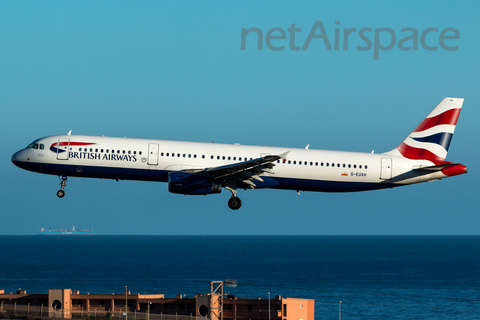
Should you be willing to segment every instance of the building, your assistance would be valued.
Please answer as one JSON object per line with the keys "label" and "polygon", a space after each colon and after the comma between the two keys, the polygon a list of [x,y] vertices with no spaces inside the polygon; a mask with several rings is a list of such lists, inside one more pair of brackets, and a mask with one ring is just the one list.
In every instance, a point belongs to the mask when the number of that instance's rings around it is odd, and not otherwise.
{"label": "building", "polygon": [[173,298],[166,297],[162,294],[132,294],[129,290],[119,294],[99,294],[81,293],[77,290],[65,289],[49,289],[47,294],[43,293],[30,294],[23,290],[19,290],[15,293],[5,293],[0,289],[0,313],[38,316],[43,317],[75,319],[81,318],[96,319],[121,319],[159,319],[166,320],[173,315],[178,320],[196,319],[233,320],[314,320],[314,299],[284,298],[278,295],[268,298],[245,299],[223,294],[223,281],[211,281],[211,293],[198,294],[194,297],[186,297],[180,294]]}

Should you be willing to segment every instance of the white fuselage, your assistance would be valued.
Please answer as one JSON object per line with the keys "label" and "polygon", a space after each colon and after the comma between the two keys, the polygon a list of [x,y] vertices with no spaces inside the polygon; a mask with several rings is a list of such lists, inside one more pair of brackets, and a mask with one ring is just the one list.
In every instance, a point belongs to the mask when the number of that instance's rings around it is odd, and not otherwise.
{"label": "white fuselage", "polygon": [[273,173],[262,173],[263,182],[255,181],[256,188],[273,188],[312,191],[343,192],[379,189],[427,181],[447,177],[441,171],[419,174],[415,169],[434,165],[430,160],[413,160],[385,154],[333,151],[305,149],[190,142],[73,135],[59,135],[42,138],[35,141],[27,148],[19,151],[13,155],[12,160],[17,166],[30,171],[62,176],[154,181],[168,182],[168,172],[219,167],[258,158],[268,155],[278,155],[288,152],[286,159],[274,161]]}

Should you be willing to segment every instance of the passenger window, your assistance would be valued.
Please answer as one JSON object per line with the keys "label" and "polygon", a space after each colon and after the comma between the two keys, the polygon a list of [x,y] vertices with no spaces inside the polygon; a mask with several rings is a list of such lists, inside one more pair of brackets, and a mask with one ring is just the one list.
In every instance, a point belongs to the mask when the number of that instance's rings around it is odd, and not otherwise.
{"label": "passenger window", "polygon": [[184,159],[186,156],[184,153],[183,155]]}
{"label": "passenger window", "polygon": [[291,160],[288,160],[288,164],[291,164]]}
{"label": "passenger window", "polygon": [[359,169],[362,169],[362,165],[359,165]]}
{"label": "passenger window", "polygon": [[126,152],[127,151],[123,150],[122,153],[125,154]]}
{"label": "passenger window", "polygon": [[364,168],[367,169],[367,165],[366,164]]}
{"label": "passenger window", "polygon": [[326,163],[327,168],[329,165],[329,163]]}
{"label": "passenger window", "polygon": [[131,151],[129,149],[128,154],[131,154]]}
{"label": "passenger window", "polygon": [[139,151],[139,155],[142,155],[142,153],[143,152]]}
{"label": "passenger window", "polygon": [[315,166],[318,166],[318,162],[315,162]]}
{"label": "passenger window", "polygon": [[324,163],[322,161],[321,166],[324,166]]}
{"label": "passenger window", "polygon": [[177,157],[180,157],[180,154],[178,152]]}
{"label": "passenger window", "polygon": [[352,166],[355,168],[356,168],[356,165]]}
{"label": "passenger window", "polygon": [[161,156],[164,156],[164,153],[162,151]]}
{"label": "passenger window", "polygon": [[337,167],[340,167],[340,164],[338,162]]}
{"label": "passenger window", "polygon": [[220,156],[217,156],[217,160],[221,159],[220,158]]}
{"label": "passenger window", "polygon": [[136,151],[134,151],[133,154],[136,155]]}
{"label": "passenger window", "polygon": [[348,168],[351,168],[351,164],[348,164]]}
{"label": "passenger window", "polygon": [[96,154],[98,151],[98,149],[95,149]]}

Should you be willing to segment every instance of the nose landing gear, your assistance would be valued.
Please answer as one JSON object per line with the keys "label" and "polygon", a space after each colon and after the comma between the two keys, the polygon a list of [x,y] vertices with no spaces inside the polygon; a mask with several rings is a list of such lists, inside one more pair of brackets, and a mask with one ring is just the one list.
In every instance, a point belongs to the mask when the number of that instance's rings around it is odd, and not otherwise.
{"label": "nose landing gear", "polygon": [[61,181],[60,186],[61,184],[61,190],[59,190],[57,191],[57,195],[59,198],[63,198],[65,196],[65,192],[64,190],[66,186],[67,176],[59,176],[59,178]]}

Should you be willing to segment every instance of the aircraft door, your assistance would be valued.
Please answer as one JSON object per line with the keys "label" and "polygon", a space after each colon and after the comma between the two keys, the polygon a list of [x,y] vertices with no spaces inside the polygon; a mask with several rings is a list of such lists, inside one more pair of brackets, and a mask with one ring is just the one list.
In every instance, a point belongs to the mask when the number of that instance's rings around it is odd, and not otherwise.
{"label": "aircraft door", "polygon": [[392,178],[392,159],[390,158],[381,158],[381,168],[380,179],[387,180]]}
{"label": "aircraft door", "polygon": [[69,149],[70,139],[64,138],[60,138],[58,139],[57,150],[57,159],[60,160],[68,160]]}
{"label": "aircraft door", "polygon": [[159,145],[156,143],[150,143],[148,149],[148,165],[158,165],[158,159],[159,149]]}

